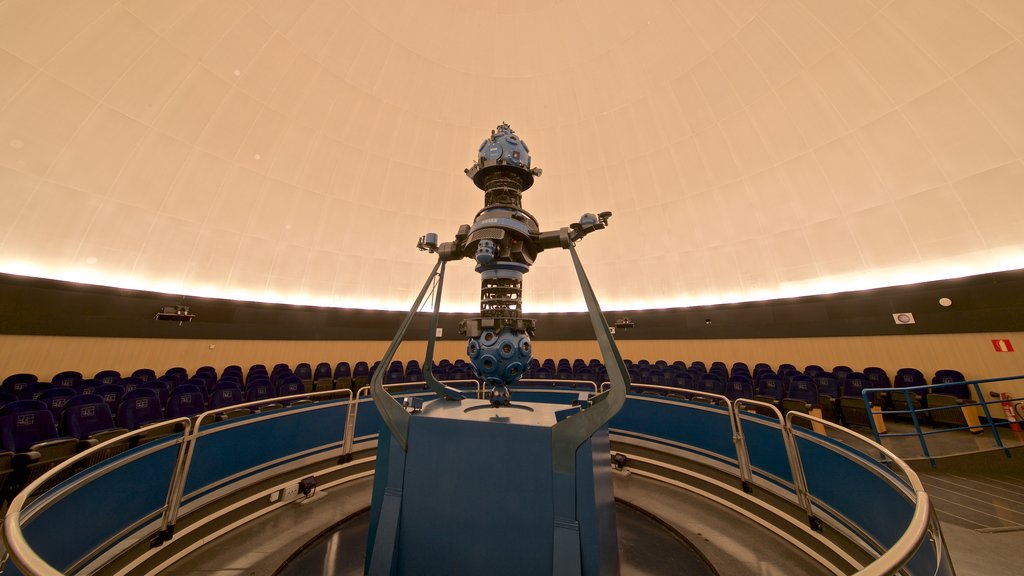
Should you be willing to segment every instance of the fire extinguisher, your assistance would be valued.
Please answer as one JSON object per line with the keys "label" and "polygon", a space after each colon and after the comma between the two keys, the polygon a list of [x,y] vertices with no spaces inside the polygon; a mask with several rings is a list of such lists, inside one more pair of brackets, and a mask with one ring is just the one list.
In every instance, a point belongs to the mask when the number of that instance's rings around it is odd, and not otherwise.
{"label": "fire extinguisher", "polygon": [[1014,408],[1011,402],[1011,396],[1006,392],[1001,393],[991,392],[990,395],[994,397],[999,397],[1006,416],[1012,430],[1018,432],[1022,431],[1022,428],[1015,414]]}

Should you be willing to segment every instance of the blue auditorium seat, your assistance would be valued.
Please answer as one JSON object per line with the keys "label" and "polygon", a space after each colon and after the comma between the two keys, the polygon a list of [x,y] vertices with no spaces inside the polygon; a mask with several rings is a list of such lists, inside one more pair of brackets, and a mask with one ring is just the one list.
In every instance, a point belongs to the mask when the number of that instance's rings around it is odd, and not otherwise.
{"label": "blue auditorium seat", "polygon": [[[699,392],[726,396],[726,385],[725,380],[717,374],[709,373],[702,376],[698,386]],[[720,402],[718,398],[696,394],[691,399],[695,401],[709,403],[715,403]]]}
{"label": "blue auditorium seat", "polygon": [[174,379],[178,381],[184,381],[189,378],[189,374],[187,368],[179,366],[169,368],[165,372],[165,376],[170,376]]}
{"label": "blue auditorium seat", "polygon": [[121,376],[120,371],[109,369],[111,370],[102,370],[96,373],[96,374],[93,378],[103,384],[119,383]]}
{"label": "blue auditorium seat", "polygon": [[812,378],[817,374],[825,371],[823,367],[819,365],[814,364],[810,364],[804,367],[803,374]]}
{"label": "blue auditorium seat", "polygon": [[69,399],[77,395],[77,392],[71,388],[63,388],[55,387],[42,391],[37,399],[43,402],[52,414],[55,422],[59,422],[63,411]]}
{"label": "blue auditorium seat", "polygon": [[310,364],[305,362],[297,364],[294,370],[294,375],[299,377],[307,391],[312,391],[314,378],[313,375],[313,371]]}
{"label": "blue auditorium seat", "polygon": [[77,453],[77,439],[60,436],[51,413],[42,402],[34,400],[20,400],[7,405],[0,409],[0,449],[13,453],[12,464],[14,481],[17,488],[23,487],[46,471]]}
{"label": "blue auditorium seat", "polygon": [[51,382],[54,386],[61,387],[75,387],[77,383],[81,381],[83,377],[81,373],[77,371],[63,371],[53,376]]}
{"label": "blue auditorium seat", "polygon": [[321,362],[316,365],[313,374],[313,391],[323,391],[332,389],[334,385],[334,379],[330,365],[326,362]]}
{"label": "blue auditorium seat", "polygon": [[848,374],[854,371],[851,367],[843,365],[837,365],[831,370],[832,376],[838,380],[844,380]]}
{"label": "blue auditorium seat", "polygon": [[124,388],[118,384],[101,384],[95,388],[93,393],[103,398],[104,402],[108,404],[112,413],[116,413],[118,407],[125,393]]}
{"label": "blue auditorium seat", "polygon": [[[893,388],[898,388],[923,386],[928,384],[922,372],[914,368],[899,368],[893,379]],[[893,410],[905,411],[910,409],[907,402],[907,393],[903,392],[894,392],[889,394]],[[911,406],[916,410],[927,407],[927,401],[924,389],[917,391],[913,391],[909,393]],[[910,414],[902,414],[898,417],[906,418],[910,418]]]}
{"label": "blue auditorium seat", "polygon": [[196,369],[195,373],[192,375],[195,376],[201,374],[210,374],[215,381],[217,379],[218,375],[216,368],[208,365],[204,365]]}
{"label": "blue auditorium seat", "polygon": [[145,368],[141,368],[132,372],[131,377],[138,378],[139,380],[144,382],[156,379],[157,376],[155,371],[153,369]]}
{"label": "blue auditorium seat", "polygon": [[164,419],[162,406],[155,390],[147,388],[137,388],[131,391],[126,392],[117,409],[117,423],[121,426],[133,430]]}
{"label": "blue auditorium seat", "polygon": [[932,423],[953,426],[963,426],[967,425],[961,406],[971,401],[971,388],[966,384],[957,384],[966,380],[963,374],[959,371],[947,369],[939,369],[931,381],[931,385],[950,384],[945,386],[930,388],[925,401],[930,410],[929,415]]}
{"label": "blue auditorium seat", "polygon": [[[65,434],[78,440],[78,449],[81,451],[128,432],[126,428],[116,426],[109,408],[100,396],[92,394],[78,396],[66,407],[61,419],[61,427]],[[128,447],[126,442],[118,452]]]}
{"label": "blue auditorium seat", "polygon": [[400,361],[398,364],[393,363],[388,368],[385,373],[383,381],[384,384],[395,384],[404,382],[405,378],[404,369]]}
{"label": "blue auditorium seat", "polygon": [[[268,401],[272,399],[277,395],[273,383],[260,381],[261,382],[250,383],[247,387],[245,397],[246,402]],[[268,402],[252,408],[253,411],[267,411],[283,407],[282,403]],[[289,381],[293,383],[297,380],[304,390],[306,385],[295,375],[290,375],[281,382]]]}
{"label": "blue auditorium seat", "polygon": [[418,366],[407,366],[405,380],[408,382],[421,382],[425,380],[425,379],[421,370]]}
{"label": "blue auditorium seat", "polygon": [[139,378],[135,377],[126,377],[121,379],[118,383],[124,388],[125,392],[131,391],[143,385],[144,381]]}
{"label": "blue auditorium seat", "polygon": [[[17,396],[5,391],[0,391],[0,408],[6,405],[18,400]],[[0,501],[2,501],[2,497],[0,497]]]}
{"label": "blue auditorium seat", "polygon": [[232,406],[243,403],[243,397],[241,389],[232,382],[222,380],[216,384],[211,392],[208,405],[210,410],[225,410],[217,415],[219,419],[225,419],[243,415],[251,412],[247,409],[231,409]]}
{"label": "blue auditorium seat", "polygon": [[[842,388],[842,393],[839,406],[842,420],[845,426],[856,426],[871,427],[871,412],[865,405],[862,390],[872,387],[869,381],[863,373],[854,371],[847,374],[841,382]],[[869,394],[869,401],[873,402],[874,396]]]}
{"label": "blue auditorium seat", "polygon": [[79,395],[84,394],[93,394],[100,383],[94,379],[83,379],[76,383],[73,388]]}
{"label": "blue auditorium seat", "polygon": [[354,392],[367,385],[369,381],[370,371],[367,362],[363,361],[358,361],[353,367],[352,372],[353,392]]}
{"label": "blue auditorium seat", "polygon": [[785,396],[785,382],[779,377],[775,375],[762,376],[757,382],[754,399],[763,402],[771,404],[777,407],[781,407],[781,403]]}
{"label": "blue auditorium seat", "polygon": [[[295,380],[289,380],[287,379],[277,386],[275,398],[276,397],[292,396],[304,393],[304,386],[299,382]],[[304,403],[308,403],[311,401],[307,398],[300,398],[295,400],[285,401],[280,401],[281,404],[286,406],[294,404]]]}
{"label": "blue auditorium seat", "polygon": [[728,381],[725,388],[725,394],[730,400],[734,401],[741,398],[754,399],[754,391],[753,386],[749,378],[741,376],[733,376]]}
{"label": "blue auditorium seat", "polygon": [[334,370],[334,388],[343,389],[352,389],[353,375],[351,365],[347,362],[343,361],[337,363]]}
{"label": "blue auditorium seat", "polygon": [[819,399],[817,384],[814,380],[805,375],[803,378],[795,379],[790,382],[788,391],[782,401],[781,408],[783,412],[795,411],[805,413],[810,413],[812,409],[818,407]]}
{"label": "blue auditorium seat", "polygon": [[38,382],[38,378],[35,374],[25,373],[20,373],[11,375],[5,378],[0,386],[2,390],[10,393],[16,396],[21,397],[26,387],[33,383]]}
{"label": "blue auditorium seat", "polygon": [[205,389],[195,384],[183,383],[175,387],[168,395],[165,411],[167,418],[193,417],[198,415],[205,411],[205,402],[206,394]]}
{"label": "blue auditorium seat", "polygon": [[54,387],[50,382],[37,382],[28,383],[22,390],[20,394],[18,395],[20,399],[38,399],[43,392]]}
{"label": "blue auditorium seat", "polygon": [[[152,380],[147,382],[143,382],[138,385],[138,388],[144,388],[154,390],[162,405],[166,405],[170,390],[170,385],[166,382],[162,380]],[[126,392],[130,392],[129,391],[126,386]]]}
{"label": "blue auditorium seat", "polygon": [[842,389],[839,380],[833,377],[832,373],[825,371],[817,374],[813,379],[817,386],[818,394],[818,405],[821,410],[822,417],[828,421],[837,423],[841,422],[840,413],[838,409],[839,398],[842,394]]}

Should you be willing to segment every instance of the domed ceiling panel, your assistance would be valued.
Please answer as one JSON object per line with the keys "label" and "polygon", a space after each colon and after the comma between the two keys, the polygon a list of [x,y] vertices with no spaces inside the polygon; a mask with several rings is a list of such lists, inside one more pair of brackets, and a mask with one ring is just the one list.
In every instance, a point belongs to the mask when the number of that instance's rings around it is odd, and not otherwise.
{"label": "domed ceiling panel", "polygon": [[[1007,0],[709,0],[621,2],[519,2],[504,7],[470,2],[188,0],[0,1],[0,272],[194,295],[373,309],[407,308],[433,263],[414,246],[425,231],[448,239],[482,207],[482,195],[462,173],[493,126],[507,121],[527,143],[543,175],[523,199],[544,230],[569,225],[584,212],[613,211],[610,229],[587,237],[579,251],[606,309],[658,308],[817,294],[1024,268],[1024,44],[1024,8]],[[526,311],[570,311],[584,308],[568,256],[556,251],[543,253],[524,282]],[[475,310],[480,285],[469,261],[449,265],[445,309]]]}

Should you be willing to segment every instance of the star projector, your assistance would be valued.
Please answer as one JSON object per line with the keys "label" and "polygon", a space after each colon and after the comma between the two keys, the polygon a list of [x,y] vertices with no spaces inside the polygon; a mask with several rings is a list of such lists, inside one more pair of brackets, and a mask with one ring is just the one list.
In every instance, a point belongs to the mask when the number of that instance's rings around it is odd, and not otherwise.
{"label": "star projector", "polygon": [[[464,172],[484,194],[483,205],[470,224],[461,225],[452,241],[439,242],[437,233],[423,234],[416,247],[437,256],[437,261],[379,365],[389,366],[426,294],[433,288],[434,304],[423,369],[424,381],[437,398],[425,402],[422,395],[397,399],[383,387],[384,370],[376,370],[370,382],[372,398],[381,418],[365,569],[370,574],[617,575],[617,544],[610,474],[607,423],[623,405],[629,385],[626,370],[574,246],[589,233],[606,228],[611,212],[585,213],[577,222],[556,230],[541,231],[537,219],[523,208],[522,197],[542,171],[533,167],[528,146],[507,124],[500,124],[479,147],[476,162]],[[531,361],[535,321],[522,316],[523,278],[542,251],[557,248],[569,250],[610,382],[605,391],[571,392],[573,405],[550,403],[512,403],[512,390]],[[486,398],[467,398],[464,393],[437,381],[433,374],[433,355],[446,263],[465,259],[473,260],[481,282],[480,314],[460,322],[460,333],[467,338],[467,353],[484,385]],[[500,543],[500,561],[495,562],[495,542]]]}

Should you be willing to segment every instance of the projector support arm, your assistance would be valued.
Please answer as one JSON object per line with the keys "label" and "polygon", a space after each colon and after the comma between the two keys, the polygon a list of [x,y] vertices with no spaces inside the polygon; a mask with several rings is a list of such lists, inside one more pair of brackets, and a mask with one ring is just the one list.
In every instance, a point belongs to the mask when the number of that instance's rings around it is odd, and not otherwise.
{"label": "projector support arm", "polygon": [[611,385],[609,390],[598,394],[593,397],[588,408],[555,424],[552,430],[552,449],[553,467],[556,472],[573,473],[575,466],[575,457],[576,449],[614,416],[624,404],[629,387],[627,371],[579,258],[573,244],[567,248],[570,252],[588,310],[590,319],[606,366]]}
{"label": "projector support arm", "polygon": [[[383,378],[407,330],[420,307],[434,279],[439,278],[435,304],[435,311],[439,306],[444,268],[444,262],[439,258],[410,310],[393,339],[370,383],[372,397],[382,419],[404,452],[408,447],[409,412],[383,387]],[[440,396],[449,399],[460,399],[461,395],[454,397],[449,390],[436,381],[431,375],[426,383]],[[428,359],[433,347],[434,334],[430,334],[428,341]],[[436,327],[436,311],[433,323]],[[430,374],[429,369],[425,374]]]}

